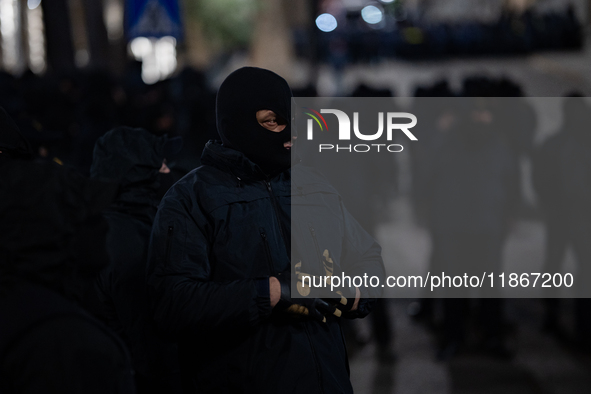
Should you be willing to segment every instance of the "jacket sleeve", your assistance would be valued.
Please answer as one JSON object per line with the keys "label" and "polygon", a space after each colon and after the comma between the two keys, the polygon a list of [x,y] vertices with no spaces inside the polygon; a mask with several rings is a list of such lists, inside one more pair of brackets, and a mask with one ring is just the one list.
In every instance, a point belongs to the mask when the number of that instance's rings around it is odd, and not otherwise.
{"label": "jacket sleeve", "polygon": [[204,213],[188,191],[184,190],[177,184],[166,195],[160,205],[152,231],[147,271],[147,279],[155,322],[160,331],[167,335],[174,335],[201,332],[238,329],[243,330],[258,323],[271,313],[268,278],[234,280],[230,282],[216,282],[211,279],[216,263],[210,255],[210,242],[213,230]]}
{"label": "jacket sleeve", "polygon": [[122,323],[118,316],[116,307],[112,295],[112,274],[113,276],[112,265],[101,271],[93,283],[92,291],[94,300],[92,311],[94,316],[98,318],[127,342]]}
{"label": "jacket sleeve", "polygon": [[[371,310],[371,308],[377,298],[381,297],[383,290],[382,286],[385,282],[386,276],[382,257],[381,256],[381,247],[377,242],[355,219],[347,210],[341,201],[341,207],[344,220],[344,231],[343,270],[345,274],[351,277],[358,276],[364,278],[364,285],[360,288],[361,298],[356,312],[346,317],[365,317]],[[375,276],[380,280],[376,287],[372,287],[370,279]]]}

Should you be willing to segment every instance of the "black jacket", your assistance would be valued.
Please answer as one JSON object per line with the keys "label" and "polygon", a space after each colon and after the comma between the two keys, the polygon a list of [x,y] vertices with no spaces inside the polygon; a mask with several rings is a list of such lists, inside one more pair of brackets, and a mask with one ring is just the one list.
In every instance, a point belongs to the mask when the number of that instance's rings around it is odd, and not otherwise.
{"label": "black jacket", "polygon": [[0,315],[0,393],[135,393],[131,361],[123,342],[74,303],[73,283],[80,283],[81,278],[94,276],[106,261],[105,245],[106,225],[100,218],[100,211],[113,200],[116,190],[113,185],[91,182],[54,163],[37,163],[21,160],[10,160],[0,165]]}
{"label": "black jacket", "polygon": [[120,128],[111,131],[99,139],[95,147],[91,172],[93,178],[104,179],[120,184],[120,190],[114,203],[104,210],[103,215],[109,226],[106,247],[110,264],[100,274],[88,299],[90,310],[123,338],[130,350],[134,363],[138,393],[175,393],[180,391],[176,350],[175,344],[162,342],[155,334],[149,313],[145,275],[150,234],[158,203],[159,171],[164,156],[157,151],[157,147],[163,144],[167,137],[158,137],[140,129]]}
{"label": "black jacket", "polygon": [[38,285],[24,283],[12,287],[4,296],[0,297],[0,354],[0,392],[7,394],[14,393],[94,393],[98,394],[115,393],[135,394],[131,361],[123,342],[105,326],[70,301],[56,292]]}
{"label": "black jacket", "polygon": [[[197,392],[232,392],[275,393],[279,392],[350,393],[352,389],[349,379],[346,350],[338,318],[329,317],[326,324],[271,312],[268,290],[259,284],[289,269],[291,244],[302,259],[306,272],[313,273],[319,250],[329,250],[335,263],[335,274],[343,270],[349,275],[364,274],[384,276],[380,246],[365,232],[342,206],[338,194],[317,174],[300,164],[270,179],[240,152],[209,142],[204,151],[201,166],[191,172],[172,187],[161,202],[153,228],[149,259],[148,284],[153,291],[155,320],[161,329],[178,340],[186,374]],[[332,216],[302,218],[298,223],[305,223],[306,240],[291,233],[291,202],[332,209]],[[381,291],[361,289],[364,299],[360,302],[359,317],[367,314],[373,297],[380,296]],[[293,196],[291,177],[294,171],[300,171],[308,182],[295,185]]]}
{"label": "black jacket", "polygon": [[107,269],[103,270],[95,283],[96,299],[91,296],[87,296],[89,310],[104,322],[124,340],[130,351],[136,373],[136,381],[138,393],[176,393],[180,391],[176,345],[161,340],[155,332],[149,313],[145,274],[148,245],[151,229],[151,220],[155,213],[155,207],[140,204],[132,205],[124,196],[119,196],[117,202],[104,211],[103,215],[109,226],[106,246],[110,264]]}

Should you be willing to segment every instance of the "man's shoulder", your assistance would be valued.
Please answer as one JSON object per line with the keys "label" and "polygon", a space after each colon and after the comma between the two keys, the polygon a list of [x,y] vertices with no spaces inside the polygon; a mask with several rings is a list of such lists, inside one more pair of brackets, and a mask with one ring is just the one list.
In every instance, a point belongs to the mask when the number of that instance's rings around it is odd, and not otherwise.
{"label": "man's shoulder", "polygon": [[223,184],[228,175],[222,171],[212,166],[206,165],[201,165],[188,173],[175,183],[165,195],[171,194],[180,195],[187,194],[192,194],[196,188],[202,189],[206,189],[214,185],[218,185]]}
{"label": "man's shoulder", "polygon": [[295,165],[290,169],[292,179],[295,177],[311,181],[318,182],[322,182],[329,183],[327,179],[322,172],[315,167],[302,163]]}
{"label": "man's shoulder", "polygon": [[176,184],[189,184],[191,185],[200,182],[212,183],[221,178],[219,177],[226,173],[215,167],[207,164],[203,164],[198,167],[194,169],[189,172],[182,178]]}
{"label": "man's shoulder", "polygon": [[173,185],[167,192],[160,203],[159,210],[166,206],[182,206],[185,210],[191,211],[197,206],[200,210],[211,211],[220,205],[224,205],[229,201],[237,199],[235,190],[240,181],[230,173],[221,170],[213,166],[203,165],[191,171]]}
{"label": "man's shoulder", "polygon": [[[315,167],[301,164],[292,167],[291,172],[292,191],[297,195],[303,193],[305,194],[317,192],[327,192],[337,194],[339,193],[332,185],[323,173],[316,168]],[[342,175],[346,177],[346,174]]]}

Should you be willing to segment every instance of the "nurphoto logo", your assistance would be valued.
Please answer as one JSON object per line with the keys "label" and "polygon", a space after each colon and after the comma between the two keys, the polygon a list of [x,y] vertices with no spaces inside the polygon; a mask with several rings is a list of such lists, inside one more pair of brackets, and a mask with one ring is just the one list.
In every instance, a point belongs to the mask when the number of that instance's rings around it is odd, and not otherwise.
{"label": "nurphoto logo", "polygon": [[[354,137],[363,141],[375,141],[382,137],[385,128],[387,141],[392,141],[395,130],[402,131],[406,137],[413,141],[417,141],[416,136],[409,130],[417,125],[417,119],[415,115],[405,112],[378,112],[378,128],[376,132],[367,134],[368,130],[361,131],[359,125],[359,112],[353,112],[353,129]],[[343,111],[338,109],[320,109],[320,112],[308,107],[303,107],[303,113],[311,118],[307,120],[307,140],[314,140],[314,129],[316,123],[321,132],[329,132],[328,124],[322,114],[331,114],[336,116],[338,123],[338,141],[351,141],[351,121],[349,115]],[[377,144],[379,143],[367,144],[344,145],[323,143],[319,145],[319,153],[328,150],[354,152],[365,153],[363,152],[377,151],[400,152],[403,150],[403,146],[399,144]],[[406,119],[411,122],[400,123],[400,119]]]}

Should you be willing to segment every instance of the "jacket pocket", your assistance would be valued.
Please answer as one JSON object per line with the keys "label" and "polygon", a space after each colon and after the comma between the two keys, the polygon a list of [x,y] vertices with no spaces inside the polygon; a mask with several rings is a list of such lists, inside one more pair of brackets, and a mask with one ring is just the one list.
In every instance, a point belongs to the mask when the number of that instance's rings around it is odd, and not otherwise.
{"label": "jacket pocket", "polygon": [[271,252],[267,235],[264,229],[261,226],[260,231],[260,235],[262,239],[266,258],[270,274],[274,276],[275,272],[273,262],[271,255]]}

